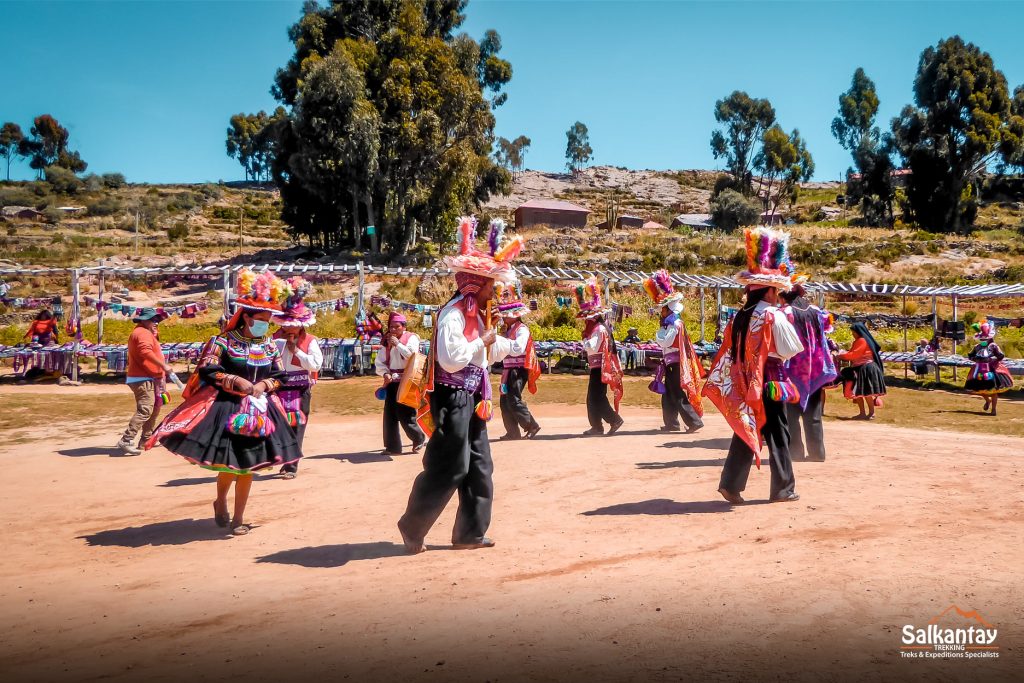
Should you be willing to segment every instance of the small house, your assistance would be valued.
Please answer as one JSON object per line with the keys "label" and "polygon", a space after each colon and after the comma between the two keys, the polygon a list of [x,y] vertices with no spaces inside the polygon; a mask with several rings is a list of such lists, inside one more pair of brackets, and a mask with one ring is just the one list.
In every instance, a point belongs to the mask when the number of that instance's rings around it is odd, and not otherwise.
{"label": "small house", "polygon": [[514,210],[515,226],[518,229],[541,225],[548,225],[554,227],[573,227],[582,228],[586,225],[590,210],[566,201],[549,199],[537,199],[526,202]]}

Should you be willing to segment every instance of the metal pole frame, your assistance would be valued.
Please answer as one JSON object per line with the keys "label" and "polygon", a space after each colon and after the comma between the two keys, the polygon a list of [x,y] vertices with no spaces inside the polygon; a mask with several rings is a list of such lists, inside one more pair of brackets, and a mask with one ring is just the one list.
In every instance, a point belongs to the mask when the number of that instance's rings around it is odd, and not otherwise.
{"label": "metal pole frame", "polygon": [[80,270],[75,268],[72,272],[72,308],[71,313],[75,335],[72,352],[72,360],[71,377],[72,381],[78,381],[79,374],[78,363],[78,355],[80,350],[81,328],[80,299]]}
{"label": "metal pole frame", "polygon": [[[105,291],[105,274],[100,270],[98,282],[98,312],[97,329],[97,345],[101,345],[103,341],[104,321],[104,307],[102,304]],[[100,357],[97,357],[96,372],[100,374],[101,362]]]}

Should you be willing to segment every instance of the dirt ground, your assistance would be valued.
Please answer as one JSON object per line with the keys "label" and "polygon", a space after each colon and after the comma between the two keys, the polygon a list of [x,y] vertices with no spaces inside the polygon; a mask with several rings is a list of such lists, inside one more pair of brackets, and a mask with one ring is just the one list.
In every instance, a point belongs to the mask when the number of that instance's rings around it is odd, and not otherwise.
{"label": "dirt ground", "polygon": [[[248,537],[228,538],[212,522],[213,477],[159,448],[135,458],[114,457],[110,429],[55,430],[47,439],[0,448],[5,481],[0,507],[4,560],[0,567],[0,679],[7,681],[124,680],[271,680],[438,681],[795,680],[800,681],[1019,680],[1024,651],[1023,440],[837,421],[827,423],[828,462],[796,464],[800,502],[767,505],[768,471],[752,472],[745,507],[730,507],[715,493],[730,430],[717,414],[698,435],[658,434],[659,412],[627,407],[624,431],[612,438],[577,438],[586,425],[582,406],[538,405],[543,431],[532,443],[493,443],[496,493],[489,551],[453,551],[446,547],[456,506],[452,502],[428,538],[427,554],[404,556],[395,525],[421,462],[418,456],[382,457],[377,417],[312,417],[298,479],[261,478],[254,485],[248,516],[258,527]],[[944,612],[940,624],[958,626],[994,624],[997,636],[998,659],[926,659],[901,656],[902,626],[921,628]],[[492,421],[492,439],[503,430]]]}

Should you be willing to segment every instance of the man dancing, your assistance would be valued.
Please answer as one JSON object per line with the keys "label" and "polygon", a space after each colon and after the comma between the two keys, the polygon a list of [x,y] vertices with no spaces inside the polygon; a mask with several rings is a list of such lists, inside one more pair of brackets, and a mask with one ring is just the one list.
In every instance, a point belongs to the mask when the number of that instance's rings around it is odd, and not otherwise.
{"label": "man dancing", "polygon": [[511,342],[510,352],[503,362],[500,405],[506,433],[500,440],[520,440],[523,431],[527,439],[532,439],[540,430],[540,425],[536,422],[523,398],[524,386],[532,393],[536,393],[536,382],[542,372],[536,355],[530,330],[521,318],[531,311],[521,300],[518,283],[504,285],[498,283],[499,301],[498,310],[504,325],[503,336]]}
{"label": "man dancing", "polygon": [[420,349],[420,338],[414,333],[408,331],[406,317],[397,312],[392,312],[388,320],[388,334],[383,347],[377,354],[375,362],[376,374],[384,378],[386,391],[383,413],[383,437],[385,453],[392,455],[401,455],[403,450],[399,426],[404,430],[407,436],[412,442],[412,450],[415,454],[421,449],[427,438],[416,422],[416,409],[398,402],[398,391],[401,379],[409,360]]}
{"label": "man dancing", "polygon": [[485,535],[490,523],[493,494],[492,472],[493,468],[486,425],[492,414],[491,387],[488,372],[490,364],[503,359],[511,351],[512,341],[498,336],[490,326],[490,305],[496,278],[509,283],[516,275],[510,263],[522,247],[521,237],[499,249],[504,229],[504,222],[492,221],[489,254],[474,248],[476,220],[464,217],[460,225],[460,255],[446,259],[446,264],[455,274],[457,292],[439,313],[427,365],[426,398],[429,403],[429,413],[422,406],[419,414],[429,436],[423,458],[423,470],[414,481],[405,512],[397,524],[407,551],[412,554],[426,551],[425,537],[452,496],[457,492],[459,504],[452,536],[452,546],[457,549],[493,548],[495,542]]}

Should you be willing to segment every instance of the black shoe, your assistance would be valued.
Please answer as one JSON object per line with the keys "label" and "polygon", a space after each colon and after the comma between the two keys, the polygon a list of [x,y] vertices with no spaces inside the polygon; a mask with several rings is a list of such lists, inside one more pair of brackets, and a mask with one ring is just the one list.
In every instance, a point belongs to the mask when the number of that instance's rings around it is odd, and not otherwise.
{"label": "black shoe", "polygon": [[583,436],[599,436],[604,434],[603,429],[592,428],[584,432],[583,431]]}
{"label": "black shoe", "polygon": [[697,432],[704,427],[702,423],[701,425],[693,427],[689,427],[685,430],[684,434],[692,434]]}
{"label": "black shoe", "polygon": [[412,453],[417,453],[424,447],[425,443],[426,442],[419,442],[421,443],[414,444],[412,447]]}
{"label": "black shoe", "polygon": [[539,425],[535,425],[529,429],[526,433],[526,439],[533,439],[539,432],[541,428]]}
{"label": "black shoe", "polygon": [[495,546],[495,541],[486,537],[477,542],[463,543],[453,543],[452,546],[454,550],[464,550],[486,548],[490,548]]}
{"label": "black shoe", "polygon": [[502,441],[510,441],[521,440],[522,438],[521,436],[517,436],[508,434],[502,436],[497,440]]}
{"label": "black shoe", "polygon": [[745,503],[745,500],[737,493],[733,493],[724,488],[719,488],[718,491],[729,503],[736,505]]}
{"label": "black shoe", "polygon": [[775,503],[790,502],[794,502],[800,499],[800,495],[794,492],[793,493],[783,496],[772,498],[770,502]]}
{"label": "black shoe", "polygon": [[624,420],[620,419],[617,423],[612,424],[608,432],[608,436],[614,435],[624,424]]}
{"label": "black shoe", "polygon": [[659,428],[659,431],[664,432],[678,432],[680,428],[677,426],[663,426]]}

